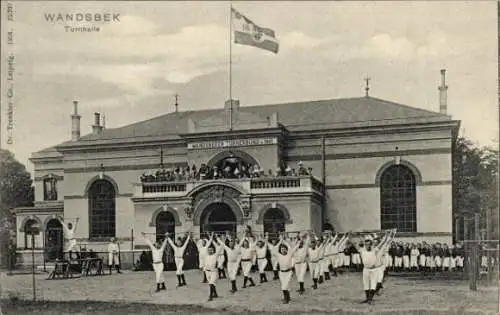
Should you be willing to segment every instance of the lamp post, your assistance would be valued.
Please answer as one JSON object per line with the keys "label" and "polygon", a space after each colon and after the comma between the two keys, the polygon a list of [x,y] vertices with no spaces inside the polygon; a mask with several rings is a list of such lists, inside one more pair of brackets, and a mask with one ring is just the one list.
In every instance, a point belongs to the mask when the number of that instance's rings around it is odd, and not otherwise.
{"label": "lamp post", "polygon": [[40,231],[40,227],[38,223],[34,223],[30,228],[29,233],[30,231],[31,236],[32,250],[32,278],[33,296],[33,300],[36,301],[36,289],[35,268],[35,234],[38,234]]}

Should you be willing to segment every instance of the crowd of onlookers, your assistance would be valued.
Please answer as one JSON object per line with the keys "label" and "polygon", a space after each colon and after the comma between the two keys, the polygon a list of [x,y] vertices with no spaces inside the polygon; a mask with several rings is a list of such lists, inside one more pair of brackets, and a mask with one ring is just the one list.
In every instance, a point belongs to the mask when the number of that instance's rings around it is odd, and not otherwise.
{"label": "crowd of onlookers", "polygon": [[141,182],[155,182],[174,181],[197,180],[208,180],[224,178],[232,179],[241,178],[278,177],[285,176],[297,176],[312,175],[312,167],[305,168],[302,162],[298,162],[298,169],[283,164],[274,170],[269,169],[267,172],[257,164],[253,165],[244,163],[223,162],[218,166],[209,167],[207,164],[202,164],[198,167],[195,165],[183,167],[167,168],[162,167],[158,170],[142,174],[140,178]]}

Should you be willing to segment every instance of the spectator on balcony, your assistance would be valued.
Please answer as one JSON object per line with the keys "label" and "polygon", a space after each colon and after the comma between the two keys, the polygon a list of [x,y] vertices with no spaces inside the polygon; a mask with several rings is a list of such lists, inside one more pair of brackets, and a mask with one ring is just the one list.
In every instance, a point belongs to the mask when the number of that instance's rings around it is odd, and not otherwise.
{"label": "spectator on balcony", "polygon": [[221,171],[218,168],[217,166],[213,166],[211,179],[220,179],[222,174],[221,175]]}
{"label": "spectator on balcony", "polygon": [[291,176],[295,176],[296,177],[298,175],[295,169],[292,169],[292,171]]}
{"label": "spectator on balcony", "polygon": [[203,180],[207,179],[207,177],[208,171],[209,171],[207,166],[205,165],[207,164],[201,164],[199,171],[199,177],[196,179]]}
{"label": "spectator on balcony", "polygon": [[278,166],[275,170],[274,175],[275,177],[279,177],[282,176],[282,169],[279,167]]}
{"label": "spectator on balcony", "polygon": [[307,175],[311,175],[312,176],[313,175],[313,171],[312,167],[308,167],[308,170]]}
{"label": "spectator on balcony", "polygon": [[287,166],[285,170],[285,175],[288,176],[292,176],[292,170],[290,166]]}
{"label": "spectator on balcony", "polygon": [[193,164],[190,170],[191,174],[191,178],[194,179],[199,179],[197,178],[198,176],[198,172],[197,168],[195,164]]}
{"label": "spectator on balcony", "polygon": [[298,163],[299,168],[298,173],[298,175],[302,176],[304,175],[308,175],[308,173],[305,167],[304,167],[302,162],[300,160]]}
{"label": "spectator on balcony", "polygon": [[243,174],[239,171],[238,167],[236,167],[233,173],[234,174],[234,178],[242,178],[243,176]]}
{"label": "spectator on balcony", "polygon": [[248,178],[249,176],[248,171],[248,167],[244,165],[242,165],[241,168],[241,177],[244,178]]}

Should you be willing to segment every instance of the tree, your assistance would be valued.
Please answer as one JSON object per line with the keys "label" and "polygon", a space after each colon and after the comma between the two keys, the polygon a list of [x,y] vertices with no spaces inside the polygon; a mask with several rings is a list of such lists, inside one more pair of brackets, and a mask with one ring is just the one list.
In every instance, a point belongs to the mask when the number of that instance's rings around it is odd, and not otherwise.
{"label": "tree", "polygon": [[[34,190],[32,186],[32,181],[30,173],[26,170],[25,166],[15,159],[14,155],[9,151],[4,149],[0,149],[0,253],[7,253],[9,242],[11,238],[11,234],[15,233],[15,218],[12,212],[13,208],[24,206],[33,206],[34,196]],[[0,261],[3,267],[7,262],[7,257],[2,255]]]}
{"label": "tree", "polygon": [[[478,213],[481,215],[481,229],[485,229],[487,219],[490,223],[490,227],[493,238],[498,239],[499,232],[498,217],[498,150],[490,147],[481,147],[466,138],[461,137],[456,140],[454,148],[453,171],[453,206],[454,214],[458,217],[463,217],[465,213],[471,214]],[[473,230],[463,231],[464,227],[460,226],[458,231],[454,232],[463,237],[465,231],[471,239]]]}

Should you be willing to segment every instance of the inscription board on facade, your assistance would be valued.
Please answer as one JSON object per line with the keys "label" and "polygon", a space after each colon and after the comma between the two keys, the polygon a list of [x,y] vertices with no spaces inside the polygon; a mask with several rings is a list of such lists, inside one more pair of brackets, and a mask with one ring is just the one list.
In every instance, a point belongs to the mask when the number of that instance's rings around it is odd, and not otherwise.
{"label": "inscription board on facade", "polygon": [[224,140],[216,141],[194,142],[188,144],[188,149],[209,149],[222,148],[235,147],[256,146],[277,144],[277,138],[256,138],[254,139],[244,139]]}

